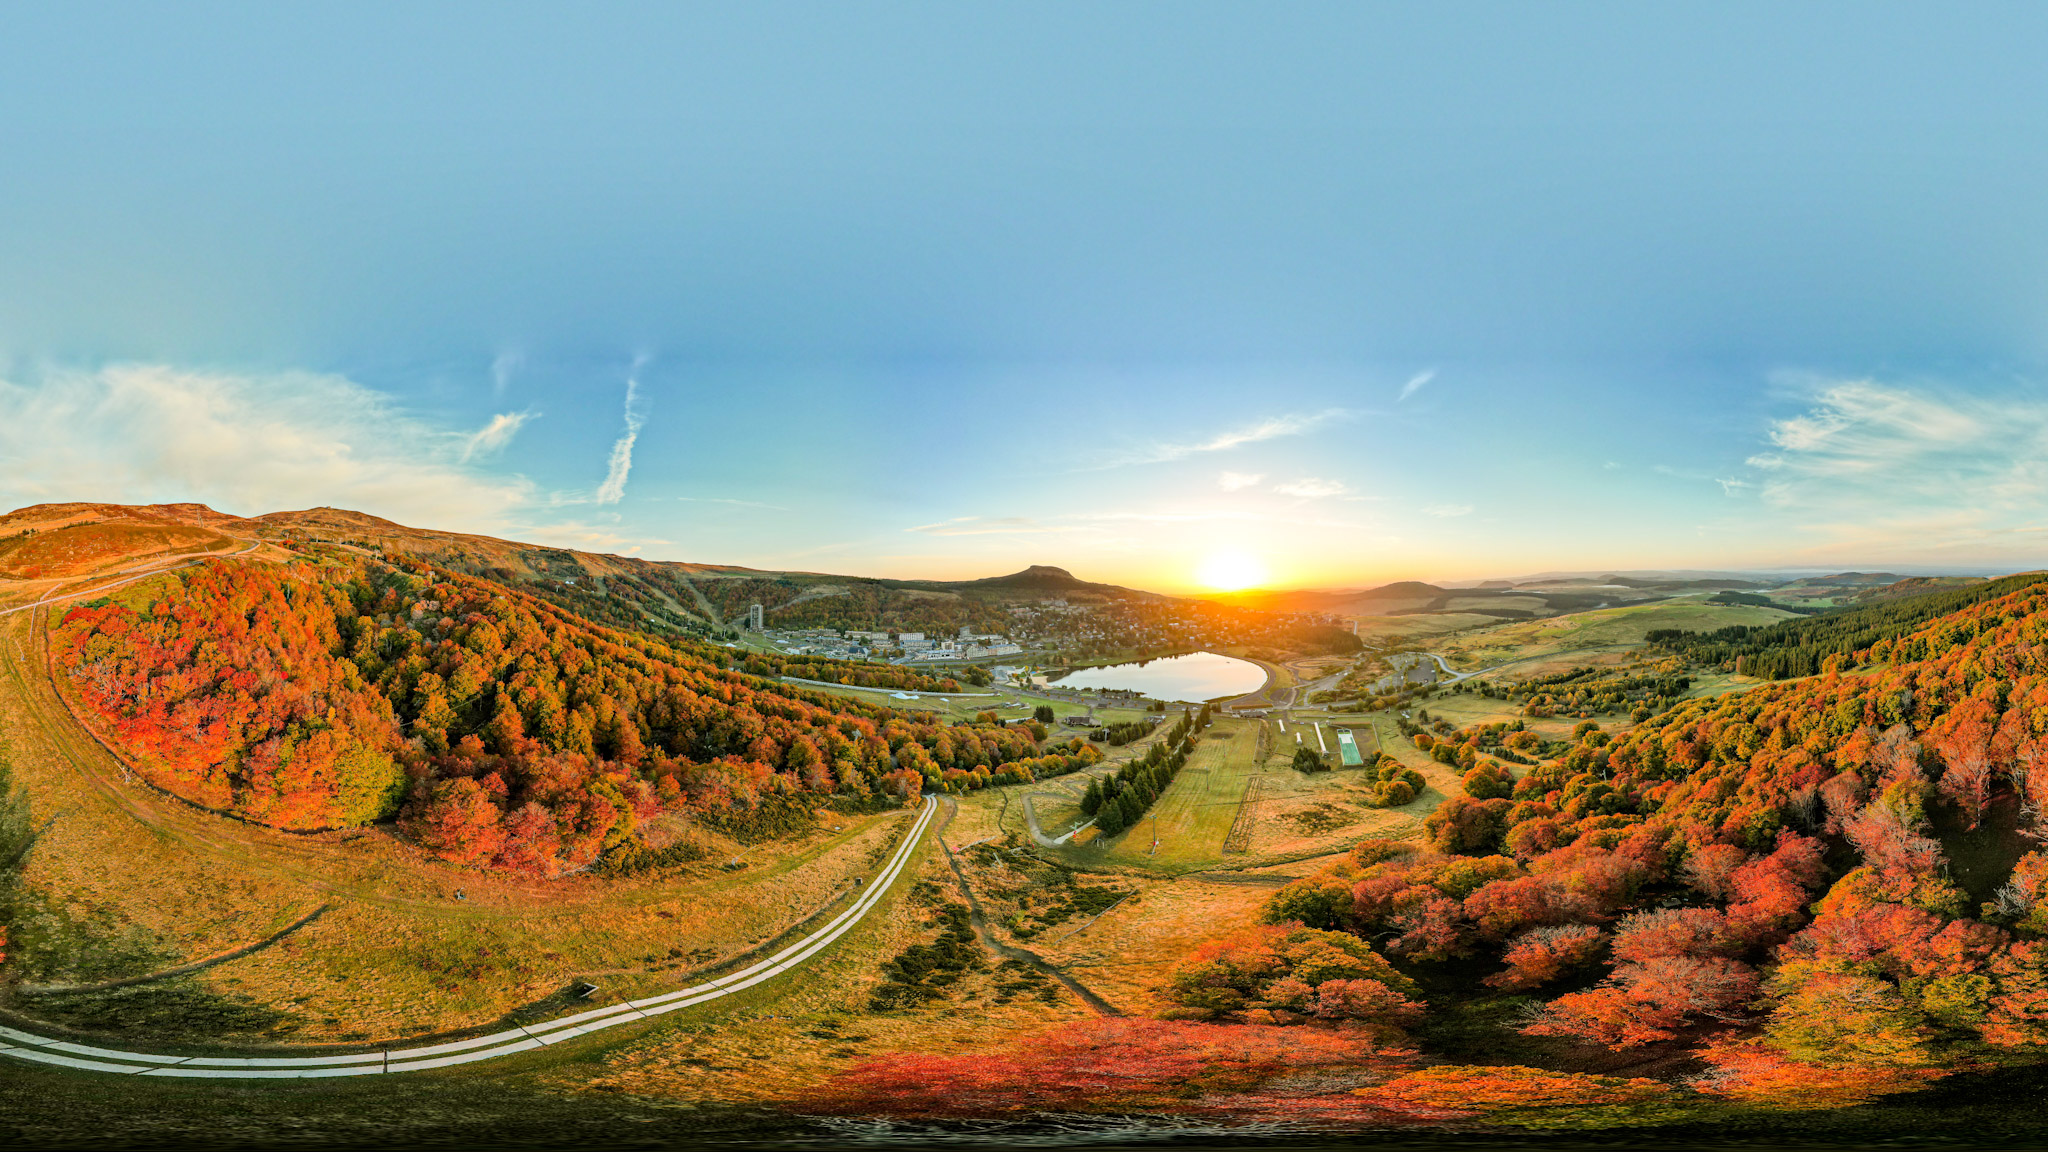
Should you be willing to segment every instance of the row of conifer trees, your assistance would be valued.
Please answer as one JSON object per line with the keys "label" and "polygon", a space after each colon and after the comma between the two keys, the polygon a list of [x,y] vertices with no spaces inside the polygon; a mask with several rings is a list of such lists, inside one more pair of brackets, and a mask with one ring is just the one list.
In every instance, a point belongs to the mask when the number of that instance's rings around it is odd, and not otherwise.
{"label": "row of conifer trees", "polygon": [[1164,739],[1150,748],[1144,757],[1127,762],[1112,775],[1092,780],[1079,805],[1085,814],[1094,817],[1101,837],[1114,836],[1135,824],[1164,791],[1188,760],[1197,742],[1199,733],[1211,723],[1211,707],[1205,703],[1197,715],[1185,711]]}

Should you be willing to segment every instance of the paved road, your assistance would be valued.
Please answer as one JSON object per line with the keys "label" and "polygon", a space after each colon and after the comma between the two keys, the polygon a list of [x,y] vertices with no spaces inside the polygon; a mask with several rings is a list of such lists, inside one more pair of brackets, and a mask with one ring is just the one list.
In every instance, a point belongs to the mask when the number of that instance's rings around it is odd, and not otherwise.
{"label": "paved road", "polygon": [[205,560],[248,554],[261,546],[259,541],[236,553],[211,555],[195,558],[184,563],[165,567],[155,567],[164,561],[159,560],[121,570],[115,574],[134,572],[139,573],[116,582],[77,592],[56,596],[47,596],[33,603],[0,610],[0,616],[31,610],[47,605],[100,594],[152,576],[195,566]]}
{"label": "paved road", "polygon": [[395,1073],[435,1068],[486,1060],[559,1043],[585,1034],[715,1000],[767,981],[801,964],[855,927],[880,901],[911,858],[940,805],[928,796],[898,849],[852,905],[814,933],[746,968],[686,989],[591,1010],[541,1024],[519,1026],[486,1036],[427,1046],[312,1057],[226,1057],[166,1055],[107,1049],[61,1041],[0,1025],[0,1056],[84,1070],[128,1075],[248,1079],[309,1078]]}
{"label": "paved road", "polygon": [[1422,654],[1434,660],[1438,665],[1446,683],[1453,683],[1478,674],[1477,672],[1463,673],[1455,672],[1448,664],[1444,657],[1438,654],[1426,652]]}

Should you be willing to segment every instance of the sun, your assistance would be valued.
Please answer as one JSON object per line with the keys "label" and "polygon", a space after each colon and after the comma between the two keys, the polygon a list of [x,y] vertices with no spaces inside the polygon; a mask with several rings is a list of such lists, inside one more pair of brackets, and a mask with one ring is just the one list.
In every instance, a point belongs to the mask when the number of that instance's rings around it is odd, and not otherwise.
{"label": "sun", "polygon": [[1211,555],[1201,562],[1196,573],[1197,582],[1219,591],[1236,591],[1263,583],[1267,578],[1267,571],[1261,560],[1241,552],[1220,552]]}

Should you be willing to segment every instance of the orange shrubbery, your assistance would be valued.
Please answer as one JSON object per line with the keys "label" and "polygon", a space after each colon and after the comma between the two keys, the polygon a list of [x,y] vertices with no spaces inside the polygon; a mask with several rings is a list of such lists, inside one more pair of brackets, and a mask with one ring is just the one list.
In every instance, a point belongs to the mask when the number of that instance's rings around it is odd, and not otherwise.
{"label": "orange shrubbery", "polygon": [[[806,1111],[893,1116],[974,1116],[1036,1111],[1090,1111],[1223,1109],[1243,1113],[1297,1115],[1307,1096],[1329,1096],[1315,1112],[1354,1119],[1361,1103],[1347,1095],[1360,1080],[1377,1080],[1406,1069],[1412,1053],[1380,1045],[1367,1030],[1211,1024],[1126,1018],[1102,1018],[1070,1024],[1020,1041],[996,1052],[961,1055],[893,1054],[864,1062],[835,1078],[801,1104]],[[1289,1091],[1284,1079],[1305,1072],[1353,1074],[1319,1092]]]}
{"label": "orange shrubbery", "polygon": [[[1541,1004],[1523,1031],[1619,1047],[1703,1041],[1719,1072],[1701,1083],[1720,1096],[1779,1106],[1811,1087],[1815,1099],[1845,1102],[1912,1088],[1945,1071],[2039,1058],[2048,1040],[2048,851],[2023,856],[1995,900],[1975,908],[1952,879],[1938,818],[1946,809],[1951,827],[1974,828],[2000,803],[2017,809],[2029,835],[2048,833],[2048,585],[2036,584],[1937,619],[1832,664],[1827,675],[1682,703],[1616,736],[1582,724],[1564,753],[1530,767],[1503,797],[1494,784],[1448,801],[1428,821],[1425,847],[1372,843],[1274,895],[1266,918],[1374,939],[1403,967],[1481,955],[1504,965],[1485,982],[1508,991],[1532,990],[1605,960],[1604,980]],[[1475,742],[1463,732],[1427,741],[1439,747]]]}

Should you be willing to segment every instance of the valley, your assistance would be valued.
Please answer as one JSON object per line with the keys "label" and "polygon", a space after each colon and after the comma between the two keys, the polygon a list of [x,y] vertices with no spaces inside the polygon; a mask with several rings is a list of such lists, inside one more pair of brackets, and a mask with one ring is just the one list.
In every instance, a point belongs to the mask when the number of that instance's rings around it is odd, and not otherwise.
{"label": "valley", "polygon": [[[1023,667],[958,674],[719,641],[646,613],[628,630],[525,578],[468,575],[388,551],[397,534],[318,543],[283,527],[180,510],[99,508],[56,515],[42,550],[0,585],[0,741],[14,792],[1,913],[0,1055],[87,1077],[344,1076],[497,1084],[555,1102],[609,1094],[805,1116],[869,1094],[917,1051],[1008,1053],[1100,1035],[1170,1047],[1206,1027],[1249,1038],[1332,1020],[1375,1124],[1414,1124],[1413,1102],[1360,1039],[1408,1029],[1425,1044],[1468,1012],[1522,1002],[1537,1024],[1496,1034],[1516,1059],[1591,1093],[1638,1048],[1677,1053],[1715,1025],[1631,989],[1632,935],[1679,913],[1642,910],[1635,886],[1670,893],[1737,935],[1669,963],[1726,964],[1738,987],[1800,928],[1792,892],[1817,892],[1816,836],[1839,834],[1870,859],[1939,841],[1826,828],[1810,768],[1727,815],[1724,791],[1670,807],[1711,775],[1715,744],[1664,736],[1799,693],[1858,693],[1899,658],[1938,659],[1924,629],[2031,599],[2033,578],[1945,583],[1816,615],[1762,605],[1709,588],[1629,589],[1631,603],[1508,599],[1402,590],[1412,611],[1284,617],[1258,641],[1215,645],[1267,670],[1260,690],[1201,704],[1043,684]],[[1377,942],[1334,979],[1349,1006],[1321,1008],[1236,973],[1233,949],[1299,949],[1283,931]],[[1968,793],[1952,765],[1935,795],[1979,897],[2034,866],[1965,825],[1999,785]],[[1889,862],[1851,871],[1834,890],[1969,922],[1963,903],[1911,870]],[[1739,1064],[1732,1096],[1648,1080],[1680,1115],[1786,1106]],[[1526,992],[1591,957],[1527,958],[1525,940],[1616,948],[1609,982],[1570,979],[1546,1002]],[[1836,1064],[1770,1047],[1769,1029],[1738,1033],[1746,1061],[1819,1084]],[[1867,1100],[1928,1082],[1868,1061],[1830,1099]],[[1782,650],[1830,661],[1832,679],[1742,675]],[[1350,651],[1272,646],[1304,619],[1358,641]],[[1725,853],[1749,895],[1734,899],[1689,861]],[[1087,1090],[1046,1088],[1035,1106],[1099,1108]],[[1757,771],[1783,737],[1732,736]],[[426,548],[485,570],[486,543]],[[174,529],[178,519],[217,524],[203,540]],[[899,1091],[891,1110],[945,1108]],[[1312,1092],[1286,1109],[1332,1107]],[[1507,1075],[1483,1061],[1458,1076]]]}

